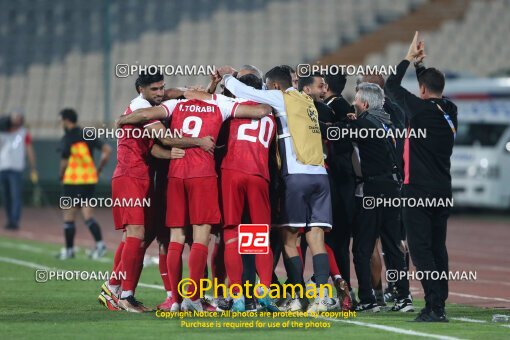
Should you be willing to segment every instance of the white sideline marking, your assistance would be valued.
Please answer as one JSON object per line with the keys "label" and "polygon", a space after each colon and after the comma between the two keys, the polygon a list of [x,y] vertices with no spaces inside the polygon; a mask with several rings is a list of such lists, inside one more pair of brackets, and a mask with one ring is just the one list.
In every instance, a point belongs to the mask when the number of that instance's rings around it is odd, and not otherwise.
{"label": "white sideline marking", "polygon": [[[494,297],[489,297],[460,293],[450,292],[447,294],[466,298],[478,299],[492,301],[509,302],[510,302],[510,300],[509,299]],[[422,296],[424,295],[423,291],[418,289],[419,290],[415,290],[411,288],[410,290],[413,295]]]}
{"label": "white sideline marking", "polygon": [[[19,243],[14,244],[5,242],[0,242],[0,247],[25,251],[41,254],[47,254],[48,252],[47,250],[42,248],[30,245],[29,244]],[[108,258],[102,257],[104,258],[97,258],[99,259],[90,260],[105,263],[110,263],[113,261]]]}
{"label": "white sideline marking", "polygon": [[[323,318],[323,319],[338,322],[348,323],[371,328],[383,330],[399,334],[410,335],[439,339],[450,340],[458,340],[459,338],[452,337],[425,333],[393,327],[374,324],[364,322]],[[6,257],[0,257],[0,262],[4,262],[18,265],[30,268],[37,269],[54,269],[49,267],[35,263]],[[164,286],[143,283],[139,283],[139,286],[149,288],[155,289],[164,290]],[[53,268],[57,271],[59,269]]]}
{"label": "white sideline marking", "polygon": [[461,297],[479,299],[486,300],[490,300],[504,302],[510,302],[510,299],[501,298],[493,297],[487,297],[475,295],[460,293],[458,293],[450,292],[449,295],[452,295]]}
{"label": "white sideline marking", "polygon": [[21,250],[36,253],[47,253],[44,249],[26,244],[21,244],[23,243],[18,244],[14,244],[5,242],[0,242],[0,246],[4,248]]}
{"label": "white sideline marking", "polygon": [[437,335],[428,333],[419,332],[411,330],[402,329],[394,327],[375,324],[364,322],[348,320],[344,320],[325,318],[320,318],[322,319],[335,322],[339,322],[353,324],[370,328],[378,329],[390,332],[407,335],[411,335],[421,337],[448,340],[457,340],[461,338],[459,338],[441,335]]}
{"label": "white sideline marking", "polygon": [[472,319],[463,317],[453,317],[450,319],[454,320],[467,322],[472,323],[487,323],[487,321],[483,320]]}
{"label": "white sideline marking", "polygon": [[54,268],[51,268],[46,266],[31,262],[20,260],[13,258],[4,257],[0,257],[0,262],[15,264],[26,267],[36,269],[50,270]]}
{"label": "white sideline marking", "polygon": [[[328,321],[346,323],[371,328],[382,330],[399,334],[447,340],[458,340],[461,338],[426,333],[394,327],[351,320],[344,320],[325,318],[320,318]],[[6,257],[0,257],[0,262],[14,264],[30,268],[37,269],[51,270],[66,271],[63,269],[53,268],[32,262]],[[450,318],[454,320],[475,323],[487,323],[487,321],[460,317],[458,318]],[[144,283],[137,284],[141,287],[164,290],[164,286]],[[496,299],[494,298],[479,297],[466,294],[456,294],[458,295],[489,299]],[[510,328],[510,325],[502,325],[500,326]],[[509,302],[510,300],[502,299]]]}
{"label": "white sideline marking", "polygon": [[138,286],[143,287],[155,289],[161,290],[165,290],[164,286],[151,284],[140,283],[139,281]]}

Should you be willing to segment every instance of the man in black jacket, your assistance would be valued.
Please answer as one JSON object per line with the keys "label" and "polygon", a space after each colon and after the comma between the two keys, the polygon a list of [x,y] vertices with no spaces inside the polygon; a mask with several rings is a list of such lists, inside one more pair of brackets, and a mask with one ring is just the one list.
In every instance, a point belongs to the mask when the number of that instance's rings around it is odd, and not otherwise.
{"label": "man in black jacket", "polygon": [[[333,220],[335,228],[327,235],[326,240],[327,244],[332,248],[341,273],[348,285],[351,292],[352,290],[350,280],[350,243],[355,206],[354,194],[355,190],[355,177],[352,162],[353,145],[350,141],[339,140],[334,143],[328,143],[328,156],[326,160],[330,182],[333,211]],[[326,75],[324,78],[326,85],[326,92],[324,102],[332,109],[334,114],[332,122],[338,122],[346,118],[348,113],[354,113],[354,107],[341,95],[346,85],[346,76],[339,74],[337,75]],[[355,297],[352,292],[351,298],[355,303]],[[324,122],[327,121],[320,119],[321,111],[319,111],[319,119]]]}
{"label": "man in black jacket", "polygon": [[[418,79],[420,91],[420,97],[415,96],[400,85],[408,66],[413,59],[421,61],[425,56],[423,42],[418,42],[418,33],[417,31],[405,59],[397,66],[397,74],[391,76],[387,79],[385,89],[387,94],[405,113],[411,129],[426,129],[426,138],[406,138],[404,150],[404,193],[405,197],[422,198],[450,199],[452,194],[451,189],[450,162],[457,126],[457,107],[450,101],[442,97],[445,81],[444,75],[436,68],[419,69]],[[403,214],[411,257],[418,271],[436,271],[443,275],[448,273],[448,255],[446,247],[446,233],[450,207],[404,207]],[[421,281],[425,294],[426,306],[414,321],[427,322],[447,322],[444,308],[448,293],[448,280],[433,280],[425,278]]]}
{"label": "man in black jacket", "polygon": [[[358,147],[363,183],[363,199],[385,198],[400,198],[400,183],[397,166],[395,160],[395,141],[380,134],[365,134],[375,130],[387,131],[393,129],[389,115],[383,110],[384,92],[377,84],[361,83],[356,94],[354,104],[356,115],[356,120],[338,122],[331,126],[321,123],[321,131],[328,130],[327,136],[334,144],[340,138],[356,142]],[[370,261],[377,237],[380,236],[390,264],[389,270],[403,272],[407,271],[403,252],[399,249],[400,221],[400,209],[396,207],[370,207],[364,206],[359,212],[355,226],[353,246],[354,263],[358,281],[358,294],[360,302],[356,307],[356,311],[365,311],[376,312],[380,311],[371,284],[371,274]],[[414,310],[410,296],[408,279],[405,277],[395,282],[398,292],[397,300],[391,310],[406,312]],[[337,133],[332,132],[338,127]]]}
{"label": "man in black jacket", "polygon": [[[387,301],[393,301],[395,297],[393,293],[393,286],[392,282],[388,282],[388,285],[383,294],[382,287],[382,280],[381,276],[382,264],[380,258],[381,246],[378,242],[374,251],[371,263],[372,269],[372,281],[376,295],[377,300],[379,304],[384,306]],[[384,102],[384,111],[390,115],[390,119],[393,125],[397,129],[402,130],[406,128],[405,119],[405,114],[391,99],[386,96]],[[385,81],[382,75],[376,74],[368,74],[357,77],[356,82],[357,86],[361,83],[365,82],[377,84],[384,89]],[[404,138],[396,137],[396,162],[402,178],[403,178],[403,164]],[[404,251],[406,258],[406,263],[409,267],[409,254],[407,249],[405,229],[401,220],[401,235],[399,236],[401,249]],[[390,267],[388,260],[385,256],[384,260],[386,267]],[[384,248],[381,253],[385,253]]]}

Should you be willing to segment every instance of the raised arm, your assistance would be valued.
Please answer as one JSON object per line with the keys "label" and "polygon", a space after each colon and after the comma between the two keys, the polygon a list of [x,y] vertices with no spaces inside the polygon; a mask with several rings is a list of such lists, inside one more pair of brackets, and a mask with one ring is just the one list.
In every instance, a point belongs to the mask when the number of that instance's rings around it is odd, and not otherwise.
{"label": "raised arm", "polygon": [[407,116],[411,119],[417,112],[417,108],[422,104],[422,100],[404,88],[401,84],[402,80],[411,61],[423,51],[418,49],[420,47],[424,45],[417,43],[418,37],[418,32],[416,32],[405,59],[401,61],[397,67],[397,71],[396,74],[391,74],[386,81],[384,90],[388,97],[401,107]]}
{"label": "raised arm", "polygon": [[217,86],[220,82],[221,82],[222,78],[219,74],[218,71],[216,71],[210,75],[210,81],[207,87],[207,92],[211,94],[215,93]]}

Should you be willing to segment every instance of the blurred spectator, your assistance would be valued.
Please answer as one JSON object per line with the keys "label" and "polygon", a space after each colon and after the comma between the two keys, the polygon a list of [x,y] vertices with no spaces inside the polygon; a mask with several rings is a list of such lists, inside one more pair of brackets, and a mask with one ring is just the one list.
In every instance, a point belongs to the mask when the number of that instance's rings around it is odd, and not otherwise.
{"label": "blurred spectator", "polygon": [[36,169],[35,156],[29,132],[24,126],[24,118],[21,110],[15,110],[8,116],[0,118],[0,180],[3,195],[2,198],[6,209],[7,219],[6,229],[15,230],[19,229],[19,221],[21,216],[22,200],[22,178],[25,167],[25,157],[28,157],[31,173],[31,179],[33,183],[37,182],[38,178]]}

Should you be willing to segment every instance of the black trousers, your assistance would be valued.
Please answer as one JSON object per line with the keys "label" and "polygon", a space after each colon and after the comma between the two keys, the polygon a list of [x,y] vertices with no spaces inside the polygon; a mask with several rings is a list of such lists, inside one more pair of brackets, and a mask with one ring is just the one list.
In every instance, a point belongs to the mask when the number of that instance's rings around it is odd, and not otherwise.
{"label": "black trousers", "polygon": [[[376,207],[373,209],[365,209],[361,204],[361,199],[358,198],[360,205],[356,219],[353,237],[353,250],[355,271],[358,279],[358,296],[362,304],[375,303],[376,301],[371,282],[371,269],[370,262],[377,238],[380,237],[382,246],[384,250],[388,265],[387,270],[394,270],[401,272],[408,270],[405,260],[405,255],[399,247],[401,240],[400,211],[400,207]],[[409,282],[406,277],[395,282],[397,289],[398,299],[409,297]],[[382,196],[368,190],[365,182],[364,196]],[[398,190],[384,195],[389,196],[394,197],[398,196]]]}
{"label": "black trousers", "polygon": [[355,179],[348,177],[339,178],[335,173],[331,172],[329,177],[330,183],[333,219],[333,227],[330,232],[325,234],[325,242],[330,246],[334,253],[336,262],[338,266],[343,279],[351,286],[350,279],[350,243],[353,226],[353,219],[355,207],[354,199],[355,185]]}
{"label": "black trousers", "polygon": [[[448,276],[448,254],[446,246],[447,222],[450,212],[450,207],[413,207],[413,208],[403,208],[403,218],[406,229],[409,249],[412,261],[416,267],[417,271],[432,271],[445,272]],[[448,280],[430,280],[423,279],[421,282],[425,294],[426,308],[441,312],[444,311],[445,303],[448,296]],[[423,190],[410,185],[406,185],[403,192],[406,197],[424,198],[428,197],[447,198],[451,195],[444,195],[428,193]]]}

